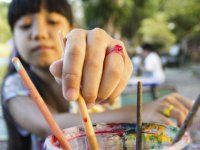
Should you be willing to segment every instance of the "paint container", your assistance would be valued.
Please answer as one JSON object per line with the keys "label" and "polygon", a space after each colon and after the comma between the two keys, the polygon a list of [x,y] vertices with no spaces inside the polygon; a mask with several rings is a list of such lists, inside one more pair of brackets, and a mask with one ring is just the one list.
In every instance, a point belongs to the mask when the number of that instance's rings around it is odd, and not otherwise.
{"label": "paint container", "polygon": [[[100,124],[95,124],[93,125],[99,146],[101,150],[136,150],[136,123],[102,123]],[[179,150],[183,148],[188,145],[190,139],[187,133],[185,133],[184,137],[178,142],[172,145],[171,144],[177,133],[179,128],[171,126],[160,124],[146,123],[142,123],[142,149],[145,150],[151,149],[152,150]],[[77,127],[68,128],[63,130],[66,137],[74,150],[89,150],[87,139],[85,134],[83,126],[75,126]],[[54,135],[51,135],[45,139],[45,146],[46,150],[62,150],[59,144]]]}

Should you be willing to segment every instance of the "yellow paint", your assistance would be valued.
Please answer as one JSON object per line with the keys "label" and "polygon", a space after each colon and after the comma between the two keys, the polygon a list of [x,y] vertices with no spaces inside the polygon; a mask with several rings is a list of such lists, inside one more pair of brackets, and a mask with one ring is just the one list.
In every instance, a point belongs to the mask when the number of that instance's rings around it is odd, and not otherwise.
{"label": "yellow paint", "polygon": [[[150,125],[145,125],[145,129],[144,127],[143,130],[148,130],[147,134],[146,135],[144,134],[146,141],[152,141],[151,139],[154,137],[155,142],[159,142],[163,143],[165,141],[169,142],[171,145],[172,141],[172,140],[164,134],[165,125],[156,124],[152,125],[148,124]],[[149,134],[152,129],[156,128],[156,126],[158,131],[154,134],[150,135],[152,134]]]}

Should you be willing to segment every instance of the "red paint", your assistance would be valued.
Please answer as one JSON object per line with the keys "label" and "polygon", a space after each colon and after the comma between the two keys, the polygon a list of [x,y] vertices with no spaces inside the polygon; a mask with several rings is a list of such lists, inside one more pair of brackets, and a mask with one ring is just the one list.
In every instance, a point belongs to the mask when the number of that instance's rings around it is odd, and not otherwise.
{"label": "red paint", "polygon": [[52,145],[54,145],[56,147],[60,148],[60,144],[57,142],[57,138],[54,136],[53,135],[52,142],[51,141]]}
{"label": "red paint", "polygon": [[108,124],[107,126],[111,128],[112,128],[117,124]]}
{"label": "red paint", "polygon": [[168,146],[171,147],[172,147],[176,144],[172,144],[170,145]]}
{"label": "red paint", "polygon": [[87,123],[87,118],[86,117],[83,119],[85,123],[86,121]]}
{"label": "red paint", "polygon": [[121,137],[123,136],[123,133],[120,133],[118,134],[120,138]]}

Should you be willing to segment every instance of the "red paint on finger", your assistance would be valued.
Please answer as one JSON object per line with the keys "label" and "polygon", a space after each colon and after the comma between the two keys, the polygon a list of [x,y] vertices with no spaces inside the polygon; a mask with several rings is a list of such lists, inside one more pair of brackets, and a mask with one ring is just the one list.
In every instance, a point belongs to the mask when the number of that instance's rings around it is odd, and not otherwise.
{"label": "red paint on finger", "polygon": [[87,123],[87,118],[86,117],[83,119],[85,123],[86,121]]}

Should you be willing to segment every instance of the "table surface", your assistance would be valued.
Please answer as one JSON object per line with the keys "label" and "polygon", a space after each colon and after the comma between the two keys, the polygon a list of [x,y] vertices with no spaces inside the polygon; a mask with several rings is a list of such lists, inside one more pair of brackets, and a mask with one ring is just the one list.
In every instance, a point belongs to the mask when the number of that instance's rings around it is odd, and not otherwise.
{"label": "table surface", "polygon": [[164,82],[161,81],[153,78],[141,77],[131,77],[128,83],[128,85],[134,85],[132,86],[137,85],[138,81],[141,81],[143,86],[158,86],[163,84]]}

